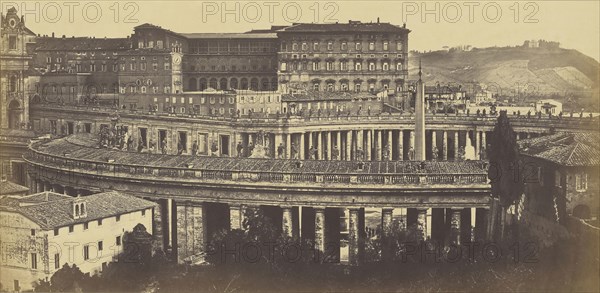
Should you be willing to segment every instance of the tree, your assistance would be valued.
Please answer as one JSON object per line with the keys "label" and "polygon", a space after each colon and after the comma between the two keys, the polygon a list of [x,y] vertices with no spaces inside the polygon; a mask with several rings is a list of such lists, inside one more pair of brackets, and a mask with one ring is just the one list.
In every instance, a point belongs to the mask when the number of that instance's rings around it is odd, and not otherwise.
{"label": "tree", "polygon": [[509,121],[506,111],[501,111],[494,129],[490,138],[490,144],[488,148],[488,156],[490,163],[488,171],[488,177],[491,182],[492,196],[498,199],[502,208],[501,219],[501,230],[503,235],[504,228],[505,209],[516,202],[524,190],[524,182],[521,177],[520,172],[520,166],[519,149],[516,140],[516,135]]}
{"label": "tree", "polygon": [[[80,269],[74,263],[71,267],[65,263],[63,267],[55,272],[52,276],[50,280],[50,284],[49,289],[50,292],[79,292],[85,289],[90,277],[82,273]],[[36,286],[35,291],[41,291],[46,290],[47,282],[41,282],[38,284],[42,286]]]}

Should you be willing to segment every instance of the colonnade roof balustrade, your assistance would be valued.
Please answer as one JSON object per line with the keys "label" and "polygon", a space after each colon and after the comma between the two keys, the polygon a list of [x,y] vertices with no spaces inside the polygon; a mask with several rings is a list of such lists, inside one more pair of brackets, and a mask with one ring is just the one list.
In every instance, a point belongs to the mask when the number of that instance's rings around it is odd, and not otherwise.
{"label": "colonnade roof balustrade", "polygon": [[[311,116],[303,116],[280,114],[262,115],[255,113],[253,117],[246,115],[239,117],[225,117],[221,115],[198,115],[186,113],[176,113],[150,112],[146,110],[117,109],[109,106],[83,105],[64,105],[48,103],[46,104],[35,104],[31,106],[33,110],[50,111],[70,111],[83,113],[87,115],[91,112],[106,115],[113,115],[118,114],[122,118],[151,118],[170,119],[193,122],[222,123],[247,127],[265,126],[269,127],[288,126],[316,126],[331,127],[346,126],[350,124],[364,125],[365,122],[371,124],[400,123],[414,124],[414,114],[409,112],[399,113],[373,113],[367,116],[364,110],[361,114],[344,112],[338,115],[333,109],[329,116],[325,111],[319,116],[315,113]],[[509,113],[509,117],[514,128],[538,129],[542,132],[547,132],[551,127],[560,130],[573,130],[577,131],[596,130],[600,127],[600,117],[579,117],[576,113],[573,118],[566,114],[561,118],[555,115],[551,118],[544,114],[539,118],[533,114],[528,118],[524,113],[519,116]],[[427,126],[450,124],[457,125],[494,127],[498,117],[489,114],[485,116],[481,115],[460,113],[436,114],[426,113]]]}
{"label": "colonnade roof balustrade", "polygon": [[78,134],[62,138],[35,142],[30,147],[30,151],[24,158],[33,165],[84,174],[113,176],[125,178],[136,178],[193,182],[230,181],[241,182],[299,184],[315,183],[321,185],[369,186],[384,189],[400,185],[430,188],[435,185],[442,186],[489,188],[487,176],[487,162],[483,161],[375,161],[361,162],[355,161],[293,160],[241,158],[157,154],[130,152],[104,148],[98,148],[98,142],[95,136],[90,134]]}

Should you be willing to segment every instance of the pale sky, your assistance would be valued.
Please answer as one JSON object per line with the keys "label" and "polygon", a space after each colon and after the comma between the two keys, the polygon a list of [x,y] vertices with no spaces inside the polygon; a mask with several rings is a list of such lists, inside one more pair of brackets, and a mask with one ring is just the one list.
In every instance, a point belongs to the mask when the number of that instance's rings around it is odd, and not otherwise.
{"label": "pale sky", "polygon": [[446,46],[469,45],[480,47],[518,45],[529,39],[543,39],[561,42],[561,47],[576,49],[600,61],[600,1],[487,1],[330,1],[268,1],[264,2],[220,1],[144,1],[130,2],[102,1],[2,1],[0,7],[4,14],[8,7],[16,4],[20,13],[26,13],[26,25],[36,33],[60,36],[64,34],[68,36],[124,37],[133,33],[133,27],[145,23],[152,23],[177,32],[241,32],[253,29],[267,28],[273,25],[285,25],[294,22],[345,22],[349,20],[372,21],[390,22],[400,26],[406,19],[407,27],[412,30],[409,39],[409,48],[417,50],[436,50]]}

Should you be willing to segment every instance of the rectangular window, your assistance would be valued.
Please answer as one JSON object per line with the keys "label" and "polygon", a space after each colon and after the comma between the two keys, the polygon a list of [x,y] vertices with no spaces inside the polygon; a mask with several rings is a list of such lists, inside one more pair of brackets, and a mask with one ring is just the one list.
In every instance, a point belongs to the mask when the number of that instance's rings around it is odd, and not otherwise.
{"label": "rectangular window", "polygon": [[17,48],[17,37],[15,36],[9,36],[9,49],[12,50],[16,50]]}
{"label": "rectangular window", "polygon": [[388,48],[389,44],[386,40],[384,43],[383,41],[383,49],[384,51],[388,51]]}
{"label": "rectangular window", "polygon": [[83,250],[84,260],[88,260],[89,258],[89,246],[87,245],[86,244],[83,248]]}
{"label": "rectangular window", "polygon": [[369,45],[369,49],[370,51],[374,51],[375,49],[375,44],[374,42],[370,42]]}
{"label": "rectangular window", "polygon": [[60,255],[61,254],[57,253],[54,256],[54,265],[55,269],[59,269],[60,267]]}
{"label": "rectangular window", "polygon": [[98,241],[98,250],[101,251],[103,250],[103,241]]}
{"label": "rectangular window", "polygon": [[341,49],[342,51],[346,51],[347,49],[347,44],[346,42],[342,42],[341,45]]}
{"label": "rectangular window", "polygon": [[356,51],[360,51],[361,49],[361,44],[360,42],[356,42],[355,45],[355,49]]}
{"label": "rectangular window", "polygon": [[142,210],[141,213],[142,216],[145,216],[146,212],[146,210]]}
{"label": "rectangular window", "polygon": [[88,222],[86,222],[83,224],[84,230],[87,230],[89,226],[88,227]]}
{"label": "rectangular window", "polygon": [[55,228],[54,231],[54,236],[58,236],[59,234],[59,228]]}
{"label": "rectangular window", "polygon": [[37,269],[37,254],[35,253],[31,253],[31,269]]}
{"label": "rectangular window", "polygon": [[581,192],[583,192],[587,190],[588,184],[588,178],[587,173],[579,173],[575,175],[576,183],[575,182],[576,190],[576,191]]}
{"label": "rectangular window", "polygon": [[118,215],[116,217],[116,221],[119,222],[121,217],[122,216]]}
{"label": "rectangular window", "polygon": [[117,236],[116,239],[115,243],[116,243],[117,246],[120,246],[121,244],[121,236]]}
{"label": "rectangular window", "polygon": [[98,219],[98,220],[97,223],[98,221],[98,226],[102,226],[102,219]]}
{"label": "rectangular window", "polygon": [[69,233],[75,232],[74,231],[74,227],[75,226],[71,225],[69,227]]}
{"label": "rectangular window", "polygon": [[36,234],[36,230],[35,229],[31,229],[31,236],[35,236]]}
{"label": "rectangular window", "polygon": [[329,51],[333,50],[333,43],[332,42],[328,42],[327,47],[327,48]]}

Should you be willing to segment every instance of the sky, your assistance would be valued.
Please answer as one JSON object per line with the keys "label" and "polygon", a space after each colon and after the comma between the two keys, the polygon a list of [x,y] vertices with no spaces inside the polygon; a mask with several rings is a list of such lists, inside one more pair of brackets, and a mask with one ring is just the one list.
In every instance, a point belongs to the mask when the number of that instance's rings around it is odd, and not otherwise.
{"label": "sky", "polygon": [[272,25],[286,25],[296,22],[347,22],[352,19],[367,22],[388,22],[398,25],[405,23],[412,32],[409,37],[409,49],[418,51],[437,50],[445,46],[471,45],[475,47],[510,46],[521,45],[525,40],[540,39],[560,42],[563,48],[576,49],[596,60],[600,60],[600,0],[582,1],[416,1],[258,1],[254,2],[234,1],[110,1],[1,1],[0,8],[4,14],[9,6],[16,6],[20,13],[25,13],[27,27],[37,34],[63,36],[125,37],[133,33],[133,27],[145,23],[151,23],[180,33],[201,32],[239,32],[270,27]]}

